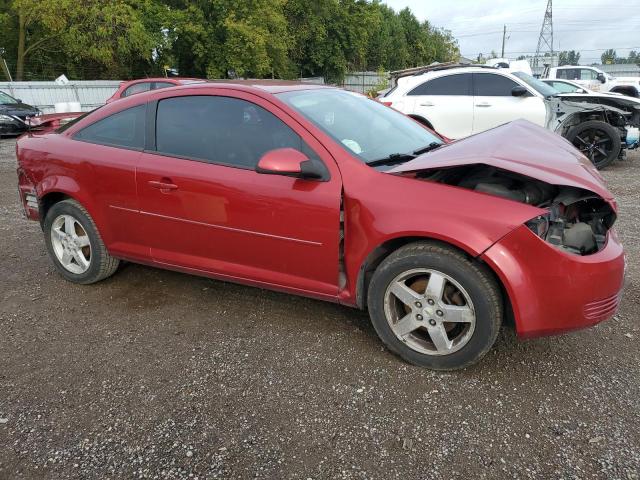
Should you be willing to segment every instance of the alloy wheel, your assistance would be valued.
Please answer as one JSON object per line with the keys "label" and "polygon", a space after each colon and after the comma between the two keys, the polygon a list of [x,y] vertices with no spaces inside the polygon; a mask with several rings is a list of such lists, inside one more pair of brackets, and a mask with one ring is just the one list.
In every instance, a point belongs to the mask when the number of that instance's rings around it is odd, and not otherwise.
{"label": "alloy wheel", "polygon": [[593,164],[597,166],[608,158],[612,148],[613,141],[607,132],[596,128],[591,128],[580,133],[574,138],[573,143]]}
{"label": "alloy wheel", "polygon": [[67,214],[57,216],[52,224],[51,231],[51,242],[55,256],[62,266],[71,273],[77,274],[81,274],[87,271],[91,264],[91,243],[88,235],[85,229],[77,219],[72,216]]}
{"label": "alloy wheel", "polygon": [[410,348],[420,353],[430,355],[446,355],[456,352],[465,346],[472,337],[476,324],[476,314],[470,297],[463,287],[450,276],[436,270],[428,269],[412,269],[397,276],[389,285],[385,293],[384,304],[385,316],[393,333]]}

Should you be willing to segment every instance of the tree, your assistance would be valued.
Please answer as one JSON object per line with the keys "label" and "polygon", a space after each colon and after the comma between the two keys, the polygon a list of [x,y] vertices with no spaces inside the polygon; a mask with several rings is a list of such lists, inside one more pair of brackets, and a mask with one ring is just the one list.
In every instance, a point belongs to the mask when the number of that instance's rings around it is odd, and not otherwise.
{"label": "tree", "polygon": [[609,49],[604,51],[601,57],[602,64],[612,64],[616,63],[616,57],[617,59],[616,51],[612,49]]}
{"label": "tree", "polygon": [[136,9],[131,5],[123,1],[103,2],[99,0],[87,0],[80,2],[69,0],[50,0],[39,2],[28,0],[13,0],[8,7],[17,21],[16,80],[23,80],[25,61],[37,52],[55,44],[56,50],[77,61],[93,62],[108,69],[113,68],[132,54],[144,57],[150,57],[153,46],[152,38],[147,32]]}
{"label": "tree", "polygon": [[580,56],[580,52],[572,51],[563,51],[559,53],[559,66],[570,65],[579,65]]}
{"label": "tree", "polygon": [[0,0],[0,43],[7,53],[6,57],[10,67],[16,69],[16,78],[51,78],[63,73],[72,78],[132,78],[163,73],[165,64],[176,67],[181,75],[213,78],[230,76],[294,78],[298,76],[323,76],[327,81],[340,83],[348,71],[388,69],[396,70],[419,65],[457,60],[459,56],[458,44],[450,32],[436,28],[427,21],[419,21],[408,7],[398,12],[377,0],[12,0]]}

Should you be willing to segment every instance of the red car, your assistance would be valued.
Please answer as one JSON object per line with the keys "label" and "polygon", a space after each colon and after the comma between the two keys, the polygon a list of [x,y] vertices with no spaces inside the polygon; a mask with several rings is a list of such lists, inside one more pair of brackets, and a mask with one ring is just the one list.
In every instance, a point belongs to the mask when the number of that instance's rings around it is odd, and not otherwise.
{"label": "red car", "polygon": [[106,103],[110,103],[116,100],[136,94],[158,89],[166,88],[175,86],[206,82],[205,80],[194,78],[187,78],[171,77],[167,78],[163,77],[158,78],[148,78],[122,82],[117,90],[110,98],[106,100]]}
{"label": "red car", "polygon": [[623,249],[613,227],[617,205],[592,164],[563,138],[522,120],[449,144],[413,120],[366,97],[334,88],[295,84],[247,84],[197,84],[143,93],[105,106],[52,132],[26,134],[17,143],[19,190],[27,218],[41,222],[47,249],[58,272],[69,281],[88,285],[111,276],[124,260],[298,294],[368,310],[377,333],[390,350],[412,363],[437,369],[455,369],[475,363],[490,349],[504,320],[513,319],[518,334],[524,337],[556,333],[593,325],[612,316],[618,307],[625,265]]}

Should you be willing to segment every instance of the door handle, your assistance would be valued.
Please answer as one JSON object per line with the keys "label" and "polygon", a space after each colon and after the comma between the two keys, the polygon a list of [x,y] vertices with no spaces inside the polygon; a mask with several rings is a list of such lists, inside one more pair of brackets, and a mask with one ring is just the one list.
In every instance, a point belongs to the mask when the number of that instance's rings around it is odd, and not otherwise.
{"label": "door handle", "polygon": [[177,190],[178,186],[172,183],[170,179],[161,179],[164,181],[148,181],[148,184],[152,187],[158,189],[162,191],[168,191]]}
{"label": "door handle", "polygon": [[430,107],[435,105],[431,102],[425,102],[418,104],[421,106]]}
{"label": "door handle", "polygon": [[476,104],[476,107],[489,107],[492,105],[486,102],[481,102],[483,103]]}

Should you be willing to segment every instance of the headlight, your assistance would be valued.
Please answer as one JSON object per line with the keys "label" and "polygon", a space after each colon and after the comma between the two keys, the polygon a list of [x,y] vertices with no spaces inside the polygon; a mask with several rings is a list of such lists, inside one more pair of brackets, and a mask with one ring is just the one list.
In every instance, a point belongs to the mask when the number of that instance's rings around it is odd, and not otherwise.
{"label": "headlight", "polygon": [[10,116],[6,115],[0,114],[0,123],[12,123],[16,120]]}

